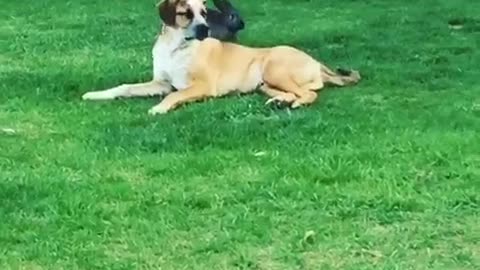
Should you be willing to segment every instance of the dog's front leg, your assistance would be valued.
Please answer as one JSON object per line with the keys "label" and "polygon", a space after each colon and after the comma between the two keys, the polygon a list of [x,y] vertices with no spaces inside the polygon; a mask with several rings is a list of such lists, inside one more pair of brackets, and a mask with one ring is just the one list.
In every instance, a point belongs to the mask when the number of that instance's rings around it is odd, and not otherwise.
{"label": "dog's front leg", "polygon": [[160,104],[157,105],[149,110],[149,114],[153,115],[160,114],[164,114],[180,105],[185,103],[197,101],[212,95],[208,83],[201,82],[197,82],[191,86],[191,87],[172,93],[168,95],[162,100]]}
{"label": "dog's front leg", "polygon": [[166,83],[167,82],[153,80],[149,82],[134,84],[125,84],[112,88],[106,90],[98,91],[94,91],[85,93],[82,97],[85,100],[109,100],[118,98],[123,97],[144,97],[149,96],[160,95],[170,93],[172,88],[170,84]]}

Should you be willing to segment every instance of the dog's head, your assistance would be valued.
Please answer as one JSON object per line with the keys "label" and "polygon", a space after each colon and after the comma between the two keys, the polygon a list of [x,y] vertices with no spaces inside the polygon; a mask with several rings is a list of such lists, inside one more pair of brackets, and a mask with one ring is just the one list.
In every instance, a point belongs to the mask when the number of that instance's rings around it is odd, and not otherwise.
{"label": "dog's head", "polygon": [[182,29],[186,31],[187,37],[195,38],[201,40],[205,39],[209,34],[209,28],[206,19],[207,12],[205,0],[164,0],[158,4],[159,15],[165,25],[177,29]]}

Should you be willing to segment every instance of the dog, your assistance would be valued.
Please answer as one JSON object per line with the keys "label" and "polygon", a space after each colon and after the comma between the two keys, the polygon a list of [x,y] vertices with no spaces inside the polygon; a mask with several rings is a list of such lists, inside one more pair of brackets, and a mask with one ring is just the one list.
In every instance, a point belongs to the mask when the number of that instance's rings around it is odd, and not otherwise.
{"label": "dog", "polygon": [[183,104],[226,95],[233,92],[248,93],[258,89],[270,97],[265,103],[277,102],[285,103],[294,108],[311,104],[317,99],[316,90],[322,89],[327,84],[343,86],[356,84],[360,79],[359,72],[342,70],[334,72],[325,65],[303,52],[290,46],[279,46],[267,48],[252,48],[208,37],[209,28],[206,19],[206,2],[201,0],[164,0],[158,4],[159,15],[163,23],[162,30],[153,48],[153,80],[144,83],[132,84],[125,84],[106,90],[90,92],[83,95],[83,100],[109,100],[119,98],[166,95],[160,103],[149,110],[150,115],[164,114]]}

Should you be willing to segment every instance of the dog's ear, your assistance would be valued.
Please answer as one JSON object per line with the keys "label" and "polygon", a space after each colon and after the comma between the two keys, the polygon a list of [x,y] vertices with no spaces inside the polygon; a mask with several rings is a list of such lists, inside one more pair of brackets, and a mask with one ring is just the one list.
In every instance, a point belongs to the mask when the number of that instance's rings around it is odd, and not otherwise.
{"label": "dog's ear", "polygon": [[175,26],[176,12],[176,8],[177,0],[162,0],[158,5],[158,9],[161,20],[167,25],[170,26]]}

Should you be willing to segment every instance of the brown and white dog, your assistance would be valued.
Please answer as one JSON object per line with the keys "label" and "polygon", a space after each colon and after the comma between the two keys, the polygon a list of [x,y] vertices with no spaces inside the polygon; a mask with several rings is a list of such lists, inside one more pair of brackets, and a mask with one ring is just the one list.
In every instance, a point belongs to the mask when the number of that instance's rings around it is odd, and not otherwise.
{"label": "brown and white dog", "polygon": [[90,92],[83,95],[84,100],[107,100],[122,97],[134,97],[160,95],[167,95],[160,103],[149,110],[149,114],[164,114],[182,104],[212,97],[219,97],[235,91],[243,93],[251,92],[258,88],[270,97],[267,104],[273,101],[290,103],[292,108],[312,103],[317,97],[315,90],[322,89],[326,83],[343,86],[357,83],[360,79],[359,73],[355,71],[346,72],[344,71],[334,72],[305,53],[292,47],[282,46],[267,48],[252,48],[232,43],[222,42],[216,39],[207,38],[209,29],[206,20],[206,8],[204,0],[164,0],[157,6],[164,26],[153,48],[153,81],[136,84],[124,84],[107,90]]}

